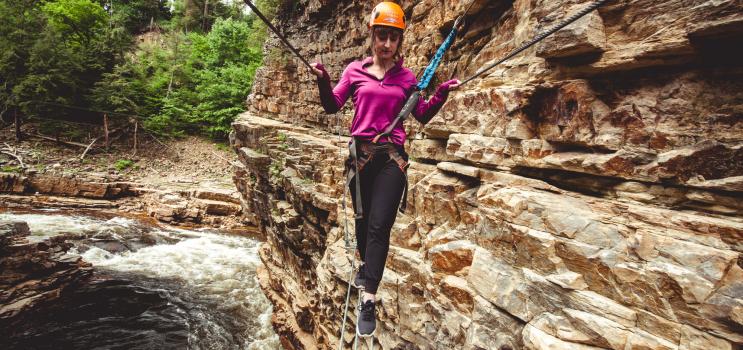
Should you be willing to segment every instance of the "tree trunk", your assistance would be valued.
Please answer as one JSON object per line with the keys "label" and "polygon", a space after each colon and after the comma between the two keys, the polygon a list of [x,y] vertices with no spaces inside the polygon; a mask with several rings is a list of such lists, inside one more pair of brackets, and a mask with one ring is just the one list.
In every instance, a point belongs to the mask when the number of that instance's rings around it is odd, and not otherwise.
{"label": "tree trunk", "polygon": [[134,136],[134,154],[138,153],[137,152],[137,137],[138,125],[138,121],[135,121]]}
{"label": "tree trunk", "polygon": [[106,150],[108,150],[109,144],[109,138],[108,123],[108,119],[107,114],[104,114],[103,119],[104,134],[105,146]]}
{"label": "tree trunk", "polygon": [[16,141],[19,142],[22,140],[21,125],[21,118],[18,114],[18,112],[17,108],[14,108],[14,117],[15,129]]}
{"label": "tree trunk", "polygon": [[188,34],[188,22],[190,18],[189,13],[190,15],[191,0],[184,0],[184,18],[182,19],[185,33]]}
{"label": "tree trunk", "polygon": [[205,0],[203,16],[203,29],[206,34],[207,28],[207,23],[208,5],[208,0]]}

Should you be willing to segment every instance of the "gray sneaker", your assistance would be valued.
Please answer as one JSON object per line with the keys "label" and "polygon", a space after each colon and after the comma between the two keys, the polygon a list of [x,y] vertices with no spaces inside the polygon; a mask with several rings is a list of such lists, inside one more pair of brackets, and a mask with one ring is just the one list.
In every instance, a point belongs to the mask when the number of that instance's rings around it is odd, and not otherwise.
{"label": "gray sneaker", "polygon": [[375,301],[368,300],[360,306],[359,314],[356,327],[357,335],[361,337],[368,337],[373,336],[376,328]]}

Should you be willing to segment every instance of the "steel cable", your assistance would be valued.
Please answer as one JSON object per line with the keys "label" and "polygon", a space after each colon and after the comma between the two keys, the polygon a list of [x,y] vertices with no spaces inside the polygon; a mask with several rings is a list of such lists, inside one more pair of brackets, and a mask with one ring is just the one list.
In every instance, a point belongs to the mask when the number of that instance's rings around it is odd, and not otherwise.
{"label": "steel cable", "polygon": [[465,84],[481,75],[496,66],[515,56],[525,50],[566,26],[574,22],[580,18],[600,7],[610,0],[596,0],[594,3],[551,28],[535,37],[531,40],[494,63],[480,69],[470,77],[469,77],[461,82],[460,87]]}

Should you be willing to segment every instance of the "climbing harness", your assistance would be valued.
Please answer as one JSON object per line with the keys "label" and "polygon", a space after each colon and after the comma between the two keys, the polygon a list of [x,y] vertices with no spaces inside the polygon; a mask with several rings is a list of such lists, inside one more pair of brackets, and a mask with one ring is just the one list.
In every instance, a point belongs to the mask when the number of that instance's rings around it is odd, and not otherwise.
{"label": "climbing harness", "polygon": [[311,71],[313,68],[310,64],[288,41],[271,23],[250,0],[243,0],[252,10],[284,43]]}
{"label": "climbing harness", "polygon": [[389,157],[389,161],[394,161],[403,173],[406,179],[405,186],[398,209],[403,214],[407,205],[406,201],[408,189],[407,182],[407,171],[409,164],[406,158],[404,150],[400,149],[392,143],[374,143],[353,138],[349,146],[349,157],[345,163],[346,175],[346,187],[350,186],[352,181],[356,176],[355,187],[355,204],[354,208],[355,212],[355,219],[363,219],[363,210],[362,206],[359,175],[367,163],[368,163],[376,157],[386,155]]}

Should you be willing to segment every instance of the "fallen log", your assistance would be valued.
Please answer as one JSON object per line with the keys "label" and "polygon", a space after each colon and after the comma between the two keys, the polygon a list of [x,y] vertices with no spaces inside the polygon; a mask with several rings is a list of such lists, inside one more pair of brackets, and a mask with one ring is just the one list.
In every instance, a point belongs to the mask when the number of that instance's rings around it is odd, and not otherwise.
{"label": "fallen log", "polygon": [[87,144],[77,143],[79,142],[57,140],[59,139],[56,138],[47,136],[39,134],[26,134],[30,136],[38,138],[51,141],[60,143],[65,145],[79,147],[83,148],[87,148],[88,146]]}

